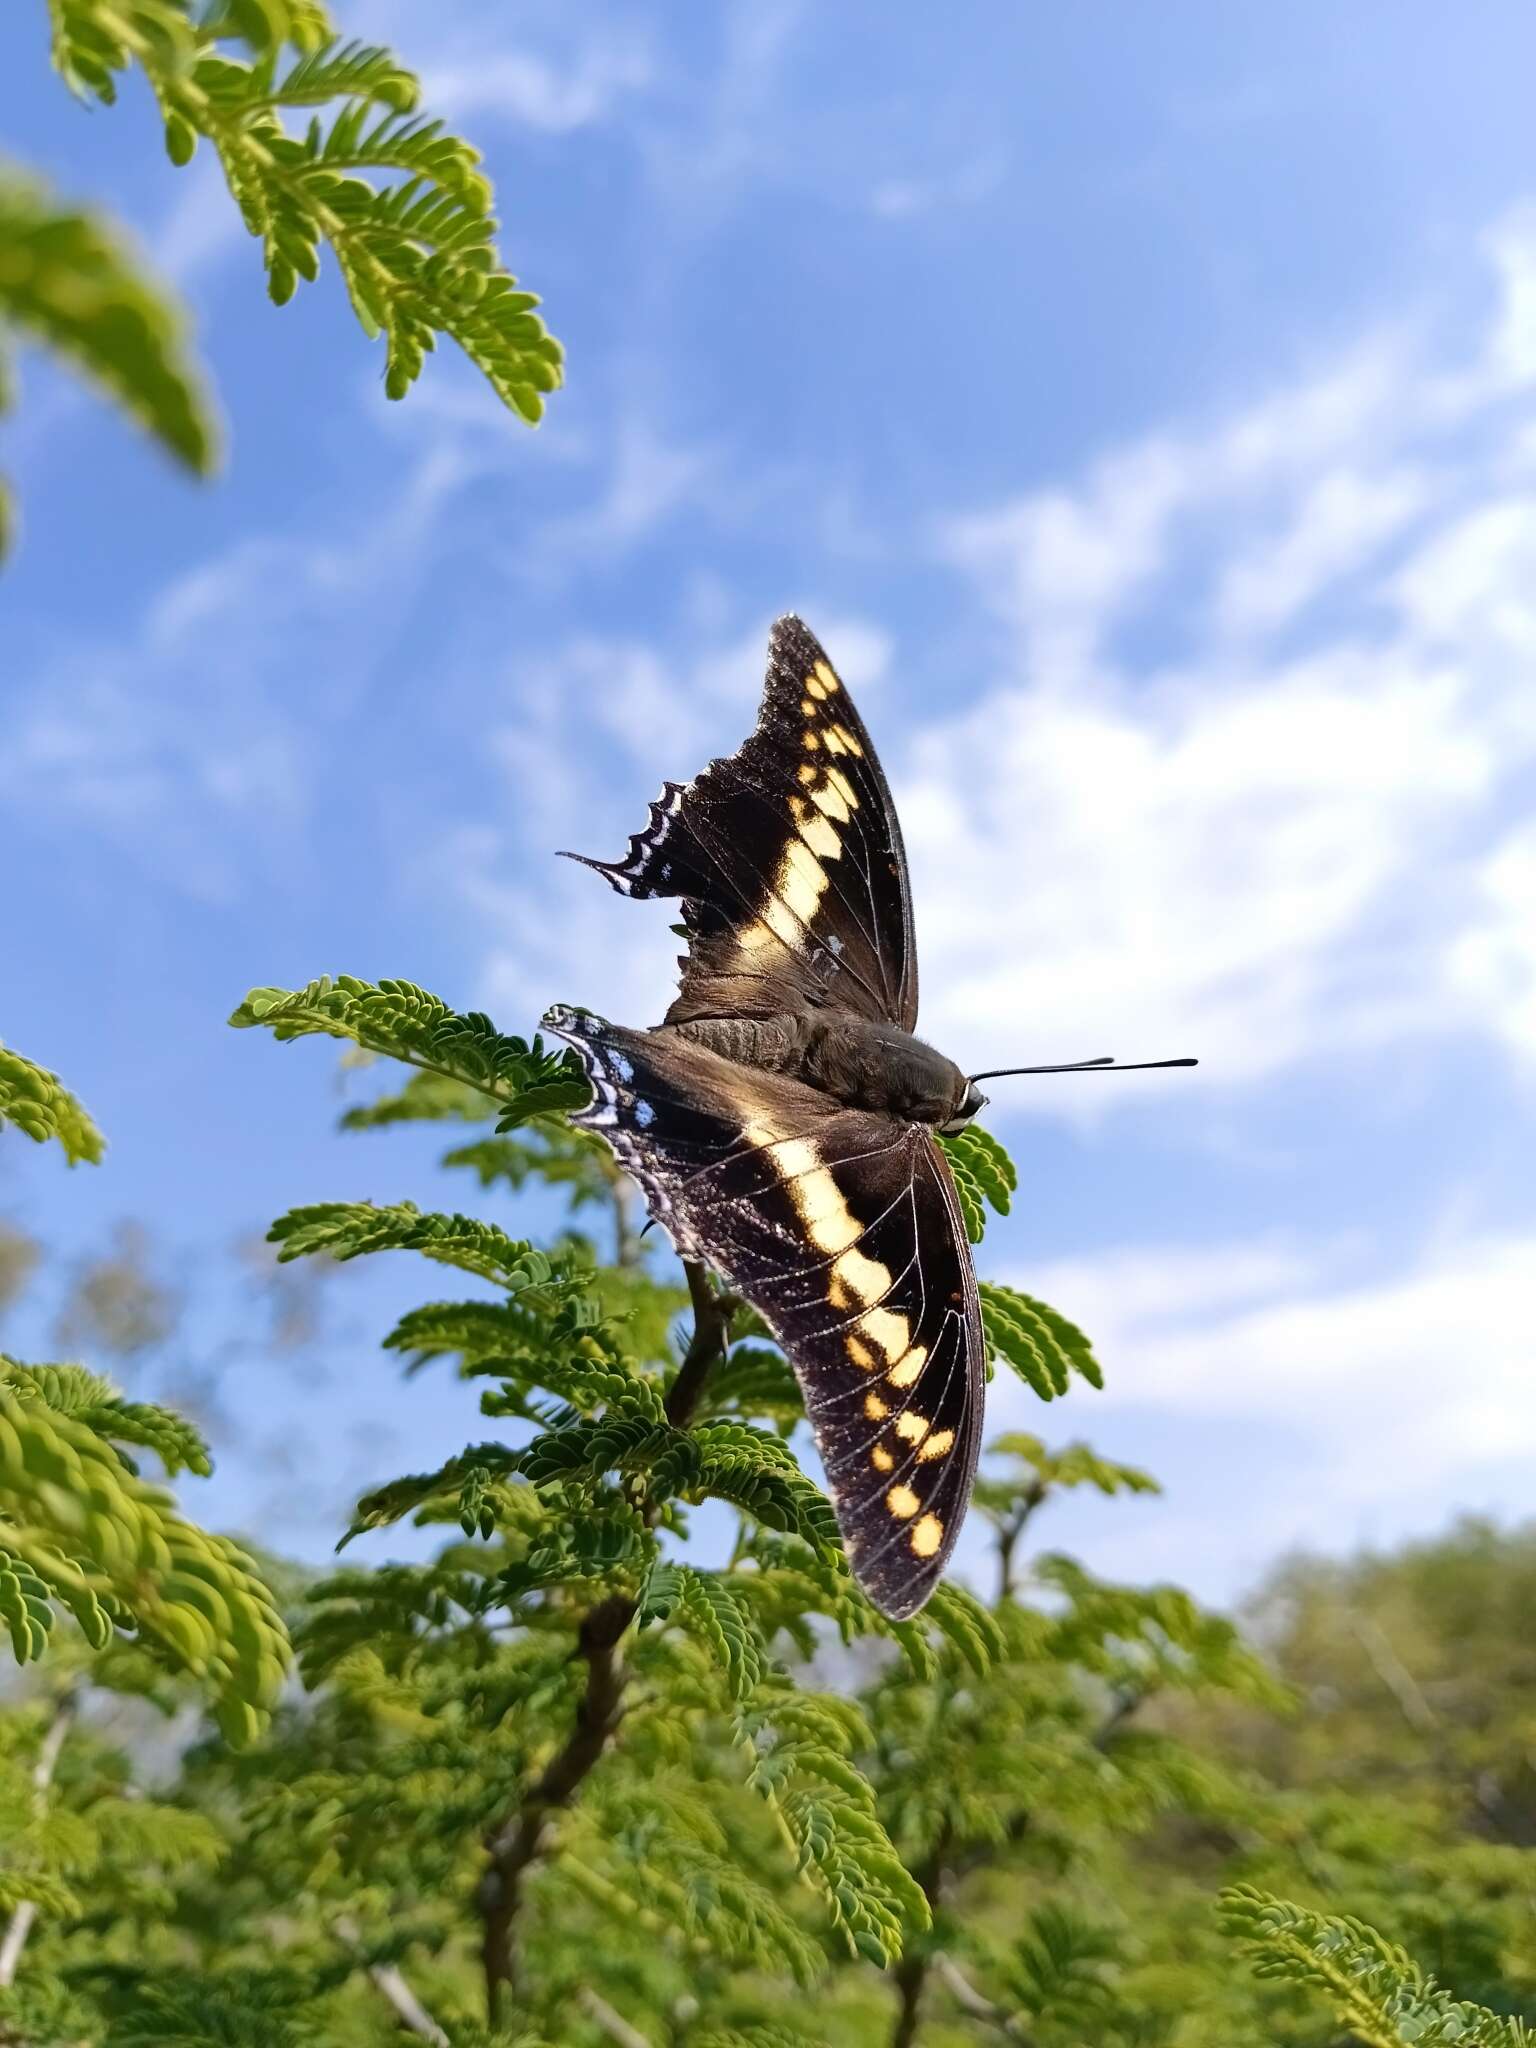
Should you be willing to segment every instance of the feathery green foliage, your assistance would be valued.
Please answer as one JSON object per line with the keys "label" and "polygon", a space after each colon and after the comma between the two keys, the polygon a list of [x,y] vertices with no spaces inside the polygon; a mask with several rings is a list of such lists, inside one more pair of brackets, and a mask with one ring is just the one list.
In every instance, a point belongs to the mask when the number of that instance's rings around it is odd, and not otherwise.
{"label": "feathery green foliage", "polygon": [[970,1243],[981,1243],[985,1230],[987,1206],[1005,1217],[1010,1211],[1012,1193],[1018,1188],[1016,1167],[1000,1143],[973,1121],[955,1135],[940,1135],[939,1142],[946,1155],[959,1193]]}
{"label": "feathery green foliage", "polygon": [[1053,1309],[1011,1287],[983,1282],[980,1286],[983,1325],[991,1356],[1009,1363],[1043,1401],[1065,1394],[1074,1371],[1098,1389],[1103,1377],[1088,1340],[1078,1328]]}
{"label": "feathery green foliage", "polygon": [[[213,469],[217,450],[217,431],[203,381],[188,352],[184,317],[175,302],[149,277],[121,232],[96,215],[64,205],[36,178],[0,163],[0,411],[5,405],[4,355],[8,331],[46,345],[104,392],[178,460],[200,475]],[[4,553],[10,524],[0,486],[0,554]]]}
{"label": "feathery green foliage", "polygon": [[0,1043],[0,1128],[8,1122],[36,1141],[58,1140],[71,1166],[82,1161],[99,1164],[105,1150],[105,1139],[76,1097],[66,1089],[55,1074]]}
{"label": "feathery green foliage", "polygon": [[[340,37],[320,0],[48,0],[54,65],[79,98],[112,104],[122,73],[137,70],[155,97],[171,161],[185,166],[204,142],[213,150],[244,225],[263,245],[269,295],[279,305],[319,275],[322,249],[329,249],[363,331],[385,343],[384,387],[390,398],[404,397],[443,335],[456,342],[507,408],[532,425],[563,378],[563,353],[498,251],[493,193],[472,145],[418,109],[419,83],[388,49]],[[0,414],[11,401],[10,337],[40,342],[80,370],[194,473],[214,468],[218,435],[203,376],[187,349],[185,314],[140,266],[120,231],[96,213],[62,205],[30,173],[0,165]],[[0,479],[0,559],[15,528],[11,494]]]}
{"label": "feathery green foliage", "polygon": [[252,1562],[236,1545],[184,1521],[165,1492],[143,1482],[117,1445],[125,1440],[156,1450],[170,1470],[208,1468],[198,1435],[163,1409],[123,1402],[107,1384],[75,1368],[27,1367],[0,1356],[0,1550],[4,1555],[4,1617],[21,1662],[42,1653],[59,1607],[71,1614],[93,1648],[103,1648],[116,1630],[132,1636],[170,1669],[188,1673],[205,1688],[230,1739],[244,1740],[260,1730],[289,1664],[286,1630]]}
{"label": "feathery green foliage", "polygon": [[[502,1035],[481,1012],[461,1016],[415,985],[401,980],[370,984],[349,976],[321,977],[300,990],[253,989],[229,1020],[236,1028],[266,1026],[281,1042],[316,1033],[346,1039],[492,1097],[500,1107],[499,1129],[582,1106],[591,1095],[578,1062],[570,1051],[546,1052],[537,1034],[532,1041]],[[434,1113],[423,1104],[422,1115]]]}
{"label": "feathery green foliage", "polygon": [[1320,1993],[1339,2021],[1367,2048],[1441,2048],[1453,2042],[1463,2048],[1529,2048],[1533,2035],[1522,2023],[1450,1997],[1399,1946],[1356,1919],[1319,1913],[1246,1885],[1224,1889],[1219,1900],[1220,1925],[1260,1978],[1294,1984]]}
{"label": "feathery green foliage", "polygon": [[[417,114],[418,82],[387,49],[338,39],[319,4],[264,0],[199,13],[180,0],[50,0],[55,63],[73,90],[106,103],[115,99],[117,75],[133,66],[144,72],[157,101],[172,162],[186,164],[204,140],[214,151],[247,230],[262,241],[270,296],[280,305],[319,273],[320,249],[329,247],[364,332],[385,339],[387,395],[403,397],[441,334],[455,340],[506,405],[532,424],[561,379],[561,352],[496,251],[493,196],[473,148],[436,121]],[[287,116],[309,114],[303,128],[290,127]]]}

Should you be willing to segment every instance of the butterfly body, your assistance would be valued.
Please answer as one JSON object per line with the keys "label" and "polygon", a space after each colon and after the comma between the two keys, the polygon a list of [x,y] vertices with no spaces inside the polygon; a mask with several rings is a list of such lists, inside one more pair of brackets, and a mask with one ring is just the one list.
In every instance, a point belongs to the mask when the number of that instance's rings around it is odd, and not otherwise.
{"label": "butterfly body", "polygon": [[951,1131],[963,1128],[985,1100],[955,1065],[924,1042],[894,1026],[875,1024],[848,1011],[808,1009],[771,1018],[700,1018],[662,1027],[739,1063],[790,1076],[845,1105]]}
{"label": "butterfly body", "polygon": [[680,896],[687,947],[678,995],[658,1028],[636,1031],[561,1005],[544,1022],[581,1054],[595,1100],[573,1120],[603,1134],[683,1256],[709,1262],[760,1312],[797,1373],[854,1575],[879,1608],[900,1619],[923,1605],[949,1558],[969,1499],[979,1448],[985,1362],[978,1293],[957,1192],[935,1131],[960,1129],[984,1099],[951,1061],[916,1037],[917,971],[906,861],[894,807],[870,738],[819,642],[792,616],[772,628],[767,685],[757,728],[740,749],[685,784],[667,783],[622,861],[584,860],[627,897]]}

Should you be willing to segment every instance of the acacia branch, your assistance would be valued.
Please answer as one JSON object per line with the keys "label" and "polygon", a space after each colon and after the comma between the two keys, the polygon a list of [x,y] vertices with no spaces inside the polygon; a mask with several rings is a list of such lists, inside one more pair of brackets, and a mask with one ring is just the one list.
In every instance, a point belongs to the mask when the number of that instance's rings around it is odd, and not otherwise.
{"label": "acacia branch", "polygon": [[1014,1558],[1017,1545],[1028,1523],[1047,1497],[1048,1487],[1043,1479],[1037,1479],[1027,1490],[1008,1519],[997,1526],[997,1548],[999,1571],[998,1605],[1014,1598],[1016,1587]]}
{"label": "acacia branch", "polygon": [[[549,1844],[558,1815],[568,1806],[616,1733],[623,1714],[626,1673],[618,1646],[636,1616],[638,1601],[616,1594],[591,1609],[579,1625],[577,1651],[586,1664],[586,1681],[571,1732],[527,1794],[519,1811],[486,1838],[488,1864],[475,1893],[483,1924],[482,1959],[488,2014],[494,2026],[505,2014],[517,1989],[518,1969],[515,1935],[529,1874]],[[733,1305],[731,1298],[716,1291],[703,1265],[684,1262],[695,1318],[693,1335],[665,1402],[666,1420],[678,1429],[688,1426],[711,1371],[724,1353]]]}
{"label": "acacia branch", "polygon": [[[898,1996],[896,2020],[891,2039],[891,2048],[911,2048],[917,2037],[922,2003],[935,1953],[929,1949],[918,1948],[903,1954],[893,1974]],[[911,1873],[928,1903],[931,1917],[935,1922],[950,1876],[946,1861],[950,1841],[948,1823],[941,1824],[933,1849],[922,1864]]]}

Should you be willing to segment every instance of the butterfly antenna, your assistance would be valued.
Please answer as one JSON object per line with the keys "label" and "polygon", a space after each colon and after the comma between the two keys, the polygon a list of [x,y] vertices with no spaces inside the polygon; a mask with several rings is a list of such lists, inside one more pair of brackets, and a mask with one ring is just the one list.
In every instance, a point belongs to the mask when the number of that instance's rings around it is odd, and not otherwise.
{"label": "butterfly antenna", "polygon": [[1183,1057],[1149,1062],[1119,1063],[1109,1055],[1073,1063],[1019,1067],[1011,1069],[990,1070],[968,1077],[973,1083],[984,1079],[1020,1075],[1064,1073],[1079,1071],[1126,1071],[1197,1066],[1198,1060],[1194,1057]]}

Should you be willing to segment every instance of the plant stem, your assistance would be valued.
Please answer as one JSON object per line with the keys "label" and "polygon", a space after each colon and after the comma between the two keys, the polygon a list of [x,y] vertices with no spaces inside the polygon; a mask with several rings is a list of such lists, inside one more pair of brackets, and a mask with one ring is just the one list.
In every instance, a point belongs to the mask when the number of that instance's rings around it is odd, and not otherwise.
{"label": "plant stem", "polygon": [[[893,1973],[898,1995],[898,2009],[890,2048],[911,2048],[917,2037],[922,2003],[934,1957],[933,1949],[921,1948],[904,1955]],[[927,1900],[935,1921],[947,1884],[946,1858],[949,1846],[949,1830],[946,1822],[927,1859],[911,1873]]]}
{"label": "plant stem", "polygon": [[[434,2048],[450,2048],[450,2038],[427,2011],[397,1966],[378,1963],[366,1963],[365,1967],[370,1980],[391,2007],[404,2030],[434,2044]],[[359,1955],[363,1946],[360,1927],[349,1915],[343,1915],[334,1922],[334,1932],[344,1946]]]}
{"label": "plant stem", "polygon": [[[32,1773],[35,1811],[40,1818],[46,1810],[47,1796],[62,1749],[77,1716],[78,1702],[75,1693],[67,1693],[59,1699],[44,1735]],[[7,1988],[13,1984],[28,1937],[37,1916],[37,1906],[30,1900],[21,1900],[14,1907],[0,1945],[0,1987]]]}
{"label": "plant stem", "polygon": [[[519,1811],[487,1837],[488,1864],[475,1894],[483,1925],[481,1952],[489,2020],[494,2027],[507,2014],[519,1980],[515,1937],[528,1875],[550,1842],[558,1815],[569,1805],[615,1735],[623,1715],[626,1674],[618,1646],[634,1618],[638,1601],[627,1595],[613,1595],[592,1608],[581,1621],[576,1649],[586,1664],[586,1682],[571,1733],[528,1792]],[[704,1266],[684,1263],[695,1316],[693,1335],[665,1402],[667,1419],[676,1428],[686,1428],[713,1368],[725,1351],[732,1303],[714,1290]]]}

